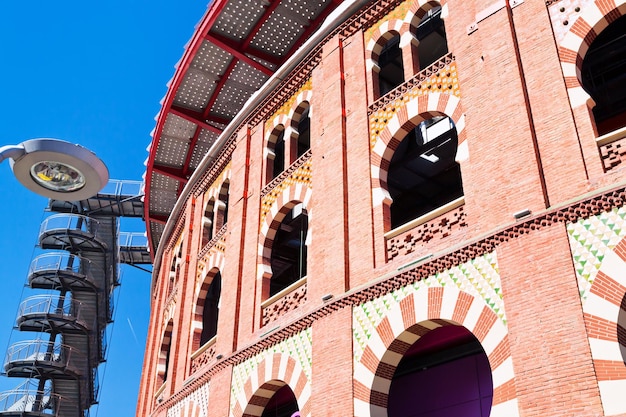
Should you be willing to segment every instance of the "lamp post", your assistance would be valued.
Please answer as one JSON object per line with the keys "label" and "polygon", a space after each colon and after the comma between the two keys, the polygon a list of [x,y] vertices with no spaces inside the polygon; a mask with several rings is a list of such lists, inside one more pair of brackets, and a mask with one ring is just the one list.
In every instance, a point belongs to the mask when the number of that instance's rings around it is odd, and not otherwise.
{"label": "lamp post", "polygon": [[82,146],[59,140],[43,138],[28,140],[16,145],[11,145],[0,147],[0,163],[9,157],[12,169],[19,182],[30,190],[40,195],[57,200],[70,201],[78,201],[92,197],[105,186],[109,178],[108,170],[105,164],[92,152]]}

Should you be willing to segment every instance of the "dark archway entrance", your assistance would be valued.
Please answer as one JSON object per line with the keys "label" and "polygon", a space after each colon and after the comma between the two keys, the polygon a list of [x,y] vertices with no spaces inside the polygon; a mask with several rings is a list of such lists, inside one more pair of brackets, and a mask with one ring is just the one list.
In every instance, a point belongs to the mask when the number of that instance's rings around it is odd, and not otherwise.
{"label": "dark archway entrance", "polygon": [[480,343],[470,331],[461,326],[445,326],[433,330],[421,337],[405,354],[395,371],[388,396],[388,417],[486,417],[490,416],[493,394],[493,385],[489,361]]}
{"label": "dark archway entrance", "polygon": [[284,385],[279,389],[276,392],[270,399],[265,407],[261,417],[290,417],[295,413],[299,411],[297,400],[294,393],[288,385]]}

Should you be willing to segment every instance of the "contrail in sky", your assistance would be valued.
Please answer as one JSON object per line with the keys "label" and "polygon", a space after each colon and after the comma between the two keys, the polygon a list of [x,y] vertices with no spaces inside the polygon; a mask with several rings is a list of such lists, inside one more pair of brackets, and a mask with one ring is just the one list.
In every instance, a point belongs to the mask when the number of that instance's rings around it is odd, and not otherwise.
{"label": "contrail in sky", "polygon": [[127,320],[131,331],[134,339],[137,345],[139,345],[138,340],[130,319],[131,318],[127,317]]}

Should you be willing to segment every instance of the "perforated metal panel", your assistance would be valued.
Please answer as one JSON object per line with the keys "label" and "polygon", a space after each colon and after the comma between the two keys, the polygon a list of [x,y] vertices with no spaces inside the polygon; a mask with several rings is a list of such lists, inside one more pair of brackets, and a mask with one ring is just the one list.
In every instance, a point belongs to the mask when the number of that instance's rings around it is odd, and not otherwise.
{"label": "perforated metal panel", "polygon": [[[241,109],[247,100],[267,81],[269,77],[289,56],[297,45],[304,41],[301,37],[322,23],[321,15],[326,15],[338,5],[329,0],[277,0],[279,4],[266,0],[215,0],[208,5],[213,10],[205,15],[205,19],[216,16],[211,25],[201,21],[197,28],[205,33],[195,33],[193,40],[186,48],[193,53],[183,57],[170,86],[170,91],[158,117],[147,172],[147,202],[150,239],[154,254],[163,230],[158,221],[152,221],[150,216],[167,216],[171,211],[187,177],[196,169],[218,138],[219,132]],[[158,167],[170,177],[159,173]],[[175,169],[170,173],[165,167]],[[207,124],[217,129],[208,129]],[[177,110],[172,113],[173,105]]]}
{"label": "perforated metal panel", "polygon": [[260,20],[264,13],[266,8],[262,3],[270,3],[259,0],[238,0],[234,1],[229,1],[224,8],[211,31],[233,39],[243,39],[247,37],[254,25]]}

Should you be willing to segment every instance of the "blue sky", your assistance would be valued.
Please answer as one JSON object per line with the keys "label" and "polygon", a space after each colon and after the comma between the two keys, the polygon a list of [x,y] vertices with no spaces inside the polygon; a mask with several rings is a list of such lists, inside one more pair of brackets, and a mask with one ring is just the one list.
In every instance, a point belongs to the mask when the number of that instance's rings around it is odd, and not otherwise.
{"label": "blue sky", "polygon": [[[207,7],[208,0],[110,0],[97,2],[81,0],[0,1],[0,119],[1,145],[14,144],[36,137],[53,137],[80,144],[94,151],[108,165],[111,178],[140,180],[145,168],[143,164],[161,98],[189,39]],[[122,284],[118,291],[113,336],[109,344],[108,362],[100,367],[102,383],[99,404],[92,409],[92,416],[134,416],[149,315],[149,274],[124,266]],[[38,251],[35,246],[47,201],[23,188],[11,174],[9,163],[0,164],[0,216],[3,234],[0,238],[1,290],[4,296],[0,305],[0,358],[10,343],[25,338],[23,333],[12,330],[20,300],[34,294],[24,286],[31,259]],[[18,386],[22,379],[0,377],[0,391],[8,390]],[[121,227],[126,231],[145,231],[143,222],[125,222]]]}

